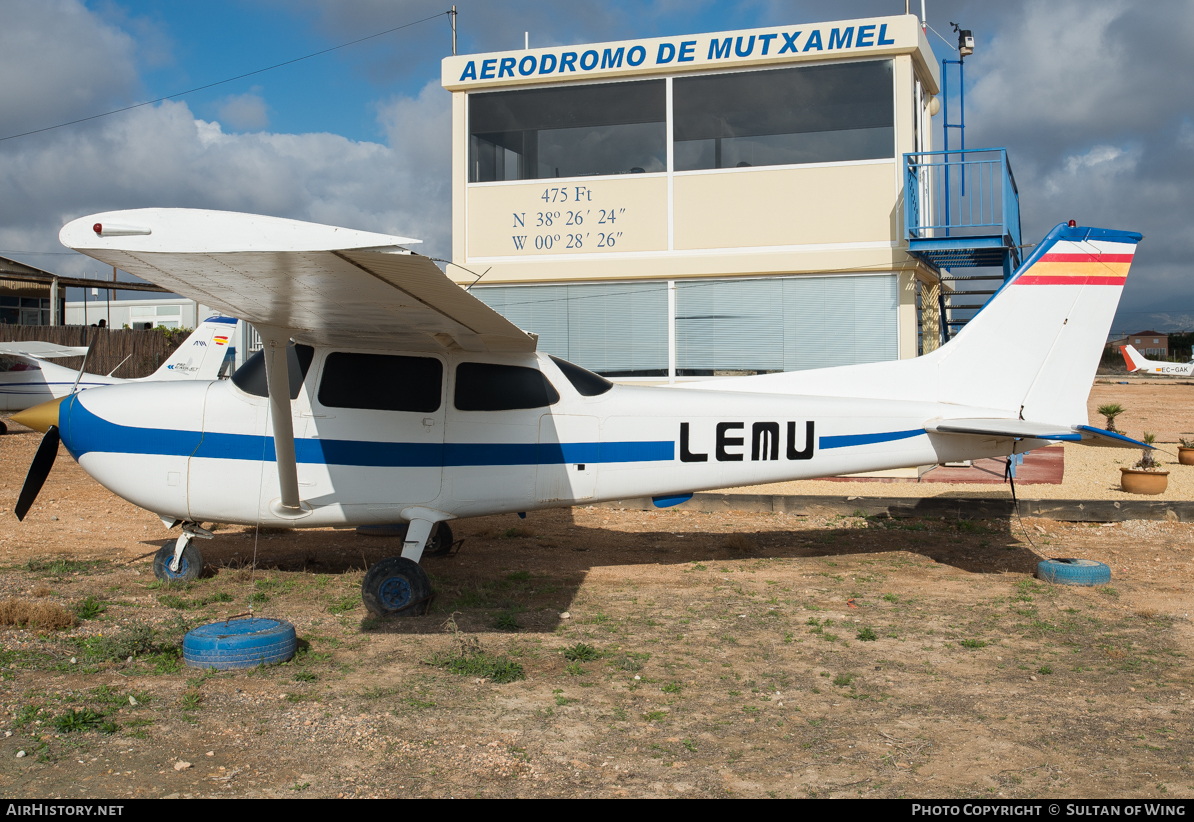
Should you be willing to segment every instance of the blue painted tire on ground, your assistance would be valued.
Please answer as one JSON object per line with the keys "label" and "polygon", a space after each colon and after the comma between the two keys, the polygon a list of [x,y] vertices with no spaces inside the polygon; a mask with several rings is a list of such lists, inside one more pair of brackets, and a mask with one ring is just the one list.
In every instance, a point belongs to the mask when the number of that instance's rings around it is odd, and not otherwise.
{"label": "blue painted tire on ground", "polygon": [[177,572],[171,570],[170,566],[175,552],[175,543],[171,542],[160,549],[154,557],[153,566],[155,577],[159,580],[167,582],[188,582],[199,578],[203,569],[203,559],[201,554],[191,541],[185,548],[180,558],[179,567]]}
{"label": "blue painted tire on ground", "polygon": [[1042,580],[1057,584],[1088,586],[1108,584],[1111,578],[1110,568],[1106,564],[1091,560],[1072,558],[1055,558],[1042,561],[1038,564],[1037,577]]}
{"label": "blue painted tire on ground", "polygon": [[298,644],[293,624],[284,621],[260,618],[252,618],[203,625],[186,633],[183,643],[184,662],[191,667],[224,670],[255,667],[259,665],[285,662],[294,656]]}

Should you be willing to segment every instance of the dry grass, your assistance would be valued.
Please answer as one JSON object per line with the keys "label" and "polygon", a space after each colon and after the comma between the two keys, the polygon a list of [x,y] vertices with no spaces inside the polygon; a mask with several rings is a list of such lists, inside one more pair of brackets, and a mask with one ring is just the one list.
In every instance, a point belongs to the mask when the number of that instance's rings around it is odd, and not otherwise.
{"label": "dry grass", "polygon": [[0,624],[9,625],[56,629],[71,628],[75,622],[74,615],[60,606],[45,602],[33,603],[22,600],[8,599],[0,603]]}
{"label": "dry grass", "polygon": [[254,577],[254,569],[260,570],[260,565],[254,565],[253,559],[235,558],[221,562],[218,567],[219,575],[238,582],[248,581]]}
{"label": "dry grass", "polygon": [[528,528],[519,526],[495,529],[487,534],[485,537],[491,540],[530,538],[536,536],[535,532]]}
{"label": "dry grass", "polygon": [[46,583],[42,582],[35,587],[32,592],[33,596],[39,598],[43,598],[52,595],[52,590]]}

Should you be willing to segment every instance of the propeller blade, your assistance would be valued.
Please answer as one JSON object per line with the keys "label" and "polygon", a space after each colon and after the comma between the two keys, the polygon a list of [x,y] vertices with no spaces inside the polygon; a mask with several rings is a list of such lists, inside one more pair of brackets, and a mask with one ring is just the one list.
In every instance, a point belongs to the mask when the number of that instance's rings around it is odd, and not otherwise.
{"label": "propeller blade", "polygon": [[58,427],[51,425],[46,432],[34,457],[14,510],[19,522],[23,520],[44,484],[52,468],[58,452],[60,439]]}

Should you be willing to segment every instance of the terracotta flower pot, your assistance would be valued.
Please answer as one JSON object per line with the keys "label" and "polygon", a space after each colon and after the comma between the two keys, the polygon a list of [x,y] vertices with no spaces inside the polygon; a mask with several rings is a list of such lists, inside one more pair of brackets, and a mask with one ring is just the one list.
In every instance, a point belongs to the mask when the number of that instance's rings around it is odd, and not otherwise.
{"label": "terracotta flower pot", "polygon": [[1183,465],[1194,465],[1194,448],[1180,447],[1179,445],[1178,453],[1179,463]]}
{"label": "terracotta flower pot", "polygon": [[1135,494],[1152,495],[1163,493],[1166,489],[1168,472],[1164,471],[1148,471],[1125,468],[1121,468],[1121,487],[1126,492]]}

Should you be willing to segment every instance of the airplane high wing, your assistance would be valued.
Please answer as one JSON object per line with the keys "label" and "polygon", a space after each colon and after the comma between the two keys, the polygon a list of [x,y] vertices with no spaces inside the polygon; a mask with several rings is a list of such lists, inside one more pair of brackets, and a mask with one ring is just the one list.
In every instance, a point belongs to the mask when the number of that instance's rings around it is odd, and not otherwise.
{"label": "airplane high wing", "polygon": [[59,233],[62,244],[252,324],[288,330],[292,336],[314,344],[361,344],[405,350],[492,352],[534,352],[537,340],[447,278],[428,257],[415,254],[404,247],[418,240],[258,215],[187,209],[143,209],[102,213],[70,222]]}
{"label": "airplane high wing", "polygon": [[67,346],[41,341],[20,341],[0,344],[0,355],[23,356],[39,359],[66,358],[71,357],[84,356],[88,350],[86,346]]}

